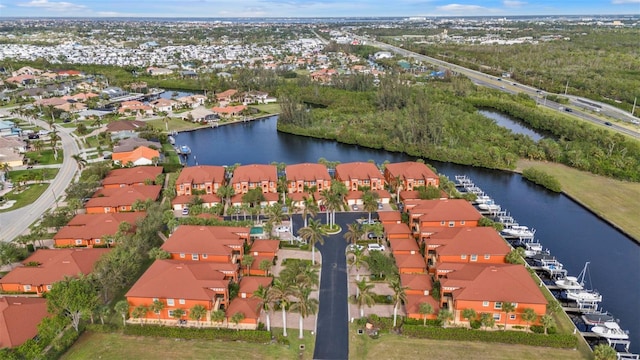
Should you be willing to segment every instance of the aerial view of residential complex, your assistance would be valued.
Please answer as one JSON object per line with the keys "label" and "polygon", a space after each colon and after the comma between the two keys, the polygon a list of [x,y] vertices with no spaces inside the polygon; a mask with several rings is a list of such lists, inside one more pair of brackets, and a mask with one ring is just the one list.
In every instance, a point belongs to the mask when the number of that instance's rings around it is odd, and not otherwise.
{"label": "aerial view of residential complex", "polygon": [[11,0],[0,3],[0,359],[9,359],[381,359],[640,359],[640,108],[640,2],[633,0],[560,4],[550,1],[372,2],[290,1],[189,2],[181,1],[95,2],[91,1]]}

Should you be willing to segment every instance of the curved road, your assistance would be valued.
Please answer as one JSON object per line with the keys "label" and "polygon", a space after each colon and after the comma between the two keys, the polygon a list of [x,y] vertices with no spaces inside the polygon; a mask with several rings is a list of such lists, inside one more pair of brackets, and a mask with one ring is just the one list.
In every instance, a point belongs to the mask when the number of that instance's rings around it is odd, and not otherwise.
{"label": "curved road", "polygon": [[[25,232],[32,223],[39,219],[46,210],[53,207],[56,203],[56,198],[60,198],[64,194],[66,189],[72,181],[76,173],[77,168],[77,164],[72,155],[81,153],[78,145],[70,133],[72,130],[62,127],[57,127],[63,153],[63,162],[56,177],[50,182],[49,187],[35,202],[30,205],[8,212],[0,213],[0,241],[11,241],[18,236]],[[49,128],[48,124],[40,120],[35,120],[36,124],[45,129]]]}

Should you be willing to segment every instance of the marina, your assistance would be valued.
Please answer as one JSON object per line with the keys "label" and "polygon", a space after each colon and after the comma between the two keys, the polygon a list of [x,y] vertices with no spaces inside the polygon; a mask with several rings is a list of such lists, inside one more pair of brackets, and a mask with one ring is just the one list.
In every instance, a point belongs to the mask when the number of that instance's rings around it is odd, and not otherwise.
{"label": "marina", "polygon": [[[640,359],[640,355],[629,352],[630,342],[629,332],[621,328],[618,321],[614,316],[600,308],[603,297],[598,291],[586,288],[586,280],[590,281],[588,267],[590,263],[586,262],[583,269],[578,276],[570,276],[562,263],[546,249],[542,245],[535,237],[536,231],[518,223],[512,216],[497,204],[466,175],[455,175],[455,186],[463,193],[471,193],[477,196],[473,203],[482,214],[503,225],[504,229],[500,233],[505,240],[514,248],[523,248],[526,266],[535,271],[541,282],[559,302],[562,309],[574,323],[575,329],[592,348],[599,344],[607,344],[617,351],[617,359]],[[487,206],[492,204],[494,208]]]}

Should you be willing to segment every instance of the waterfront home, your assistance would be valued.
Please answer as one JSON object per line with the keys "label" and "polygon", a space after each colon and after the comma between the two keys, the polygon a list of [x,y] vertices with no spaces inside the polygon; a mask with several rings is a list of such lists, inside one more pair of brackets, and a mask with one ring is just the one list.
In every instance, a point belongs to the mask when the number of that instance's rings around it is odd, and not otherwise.
{"label": "waterfront home", "polygon": [[[229,286],[230,280],[225,278],[224,274],[215,269],[215,265],[205,262],[188,262],[173,260],[156,260],[125,295],[130,307],[130,322],[139,321],[146,322],[150,320],[161,321],[165,324],[178,324],[173,312],[178,308],[184,310],[184,316],[179,319],[188,319],[188,311],[196,305],[202,305],[208,311],[203,321],[209,320],[211,312],[226,308],[229,302]],[[148,310],[138,318],[132,318],[137,306],[145,306]],[[162,308],[155,311],[151,308],[156,300],[163,304]]]}
{"label": "waterfront home", "polygon": [[0,297],[0,348],[10,348],[19,346],[28,340],[35,338],[38,332],[38,326],[43,319],[49,315],[47,308],[46,299],[37,297],[13,296]]}
{"label": "waterfront home", "polygon": [[84,206],[88,214],[123,212],[134,211],[133,204],[137,202],[145,202],[148,200],[155,201],[158,199],[161,189],[161,185],[145,185],[141,186],[129,186],[120,188],[102,189],[98,190],[91,199],[90,198]]}
{"label": "waterfront home", "polygon": [[439,176],[425,164],[420,162],[402,162],[400,163],[390,163],[385,165],[384,176],[387,183],[408,191],[413,191],[416,187],[425,186],[430,186],[439,187]]}
{"label": "waterfront home", "polygon": [[207,99],[205,95],[199,94],[193,94],[195,95],[190,95],[178,98],[176,100],[182,107],[195,108],[199,107],[204,105]]}
{"label": "waterfront home", "polygon": [[469,202],[463,199],[438,199],[436,200],[407,200],[405,203],[405,209],[409,212],[410,224],[415,237],[421,239],[446,228],[459,227],[476,227],[482,216]]}
{"label": "waterfront home", "polygon": [[511,247],[498,233],[493,227],[455,227],[453,228],[448,228],[430,235],[423,239],[425,243],[425,254],[430,272],[435,273],[440,263],[475,263],[498,264],[505,263],[506,256],[511,251]]}
{"label": "waterfront home", "polygon": [[[441,306],[448,309],[454,313],[454,323],[469,323],[462,315],[463,309],[474,309],[477,314],[490,313],[498,325],[510,327],[528,325],[522,318],[523,309],[531,308],[539,317],[545,314],[547,302],[540,289],[524,266],[515,264],[476,264],[472,263],[462,264],[452,264],[444,263],[439,267],[444,270],[449,268],[445,275],[439,279],[441,286]],[[504,311],[502,306],[503,302],[510,302],[515,306],[515,310],[507,315]]]}
{"label": "waterfront home", "polygon": [[15,268],[5,275],[0,281],[0,289],[5,292],[36,294],[42,296],[45,292],[50,291],[53,284],[64,279],[66,277],[73,277],[82,274],[86,275],[92,272],[95,263],[105,254],[111,249],[97,248],[89,249],[85,248],[77,249],[73,249],[39,249],[26,259],[22,261],[22,266]]}
{"label": "waterfront home", "polygon": [[241,115],[247,108],[245,105],[228,106],[228,105],[224,107],[214,107],[211,109],[216,115],[229,118],[229,117]]}
{"label": "waterfront home", "polygon": [[172,259],[184,261],[216,262],[236,264],[244,256],[244,246],[249,240],[249,228],[237,227],[215,226],[181,225],[170,236],[160,248],[170,254]]}
{"label": "waterfront home", "polygon": [[153,184],[162,172],[162,167],[150,166],[137,166],[139,167],[117,169],[111,170],[102,181],[102,185],[105,189],[114,188],[119,188],[129,186],[142,186],[150,183]]}
{"label": "waterfront home", "polygon": [[174,106],[179,103],[178,102],[174,100],[161,98],[150,102],[149,105],[157,112],[171,112],[174,108]]}
{"label": "waterfront home", "polygon": [[321,191],[330,188],[331,182],[331,177],[325,165],[314,163],[303,163],[299,164],[294,164],[285,166],[285,171],[287,183],[287,191],[289,194],[296,193],[308,193],[309,189],[315,187],[315,191]]}
{"label": "waterfront home", "polygon": [[237,100],[238,96],[238,91],[235,89],[230,89],[216,94],[216,99],[220,104],[220,106],[223,106],[227,104]]}
{"label": "waterfront home", "polygon": [[132,121],[128,120],[122,120],[118,121],[114,121],[107,124],[107,132],[111,134],[111,139],[121,139],[125,138],[138,137],[138,131],[142,130],[146,126],[146,122],[135,120]]}
{"label": "waterfront home", "polygon": [[129,152],[141,146],[143,146],[158,150],[162,148],[162,146],[159,142],[155,141],[148,140],[143,138],[128,138],[119,140],[113,149],[113,153]]}
{"label": "waterfront home", "polygon": [[249,165],[242,165],[237,167],[234,172],[230,184],[234,190],[236,195],[232,198],[232,204],[242,204],[242,196],[252,189],[260,189],[265,197],[266,203],[270,204],[278,201],[279,195],[277,192],[277,185],[278,179],[276,166],[272,165],[254,164]]}
{"label": "waterfront home", "polygon": [[135,227],[138,220],[146,216],[145,212],[127,212],[123,213],[91,214],[79,214],[70,220],[68,224],[60,229],[53,237],[55,247],[102,247],[112,244],[105,238],[115,235],[120,228],[121,224],[126,222],[131,225],[131,232],[135,231]]}
{"label": "waterfront home", "polygon": [[120,107],[118,110],[118,114],[133,114],[137,116],[153,115],[153,109],[152,107],[141,102],[136,100],[132,100],[130,101],[125,101],[121,102]]}
{"label": "waterfront home", "polygon": [[114,164],[125,166],[140,166],[156,164],[161,160],[159,151],[145,146],[140,146],[130,151],[114,152],[112,155],[112,160]]}
{"label": "waterfront home", "polygon": [[[363,200],[364,192],[359,190],[354,191],[349,191],[345,197],[345,199],[348,205],[363,205]],[[390,200],[391,195],[388,191],[383,189],[372,191],[372,192],[377,194],[377,199],[378,203],[383,204],[388,204]]]}
{"label": "waterfront home", "polygon": [[366,162],[352,162],[348,163],[338,164],[335,169],[335,178],[336,180],[344,183],[349,191],[357,191],[362,187],[368,187],[371,191],[384,190],[384,179],[381,173],[374,163]]}
{"label": "waterfront home", "polygon": [[253,91],[248,91],[250,92],[245,92],[242,101],[243,105],[254,104],[263,104],[272,103],[277,101],[277,99],[273,97],[269,97],[269,95],[267,92]]}
{"label": "waterfront home", "polygon": [[200,123],[217,121],[219,118],[217,113],[208,109],[203,106],[198,106],[190,111],[180,113],[181,120],[187,120],[193,122],[198,122]]}
{"label": "waterfront home", "polygon": [[82,111],[87,110],[87,105],[77,102],[65,102],[65,103],[58,105],[54,106],[54,108],[68,113],[78,113]]}
{"label": "waterfront home", "polygon": [[221,186],[225,184],[225,169],[223,166],[203,165],[193,166],[183,168],[178,177],[175,184],[177,195],[191,195],[195,193],[208,194],[216,194]]}

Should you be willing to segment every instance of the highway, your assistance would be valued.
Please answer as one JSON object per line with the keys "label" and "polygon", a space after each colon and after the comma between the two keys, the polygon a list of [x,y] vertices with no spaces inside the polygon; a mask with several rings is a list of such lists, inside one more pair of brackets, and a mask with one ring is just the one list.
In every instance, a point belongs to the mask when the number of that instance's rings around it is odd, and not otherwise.
{"label": "highway", "polygon": [[[81,153],[78,145],[71,134],[72,129],[57,127],[60,138],[61,147],[63,151],[63,162],[57,175],[50,183],[49,187],[33,204],[8,212],[0,213],[0,241],[10,242],[16,237],[24,233],[32,223],[39,219],[46,210],[52,208],[56,205],[56,200],[64,195],[66,189],[73,180],[78,166],[72,155]],[[39,120],[35,120],[36,124],[45,129],[50,128],[46,122]],[[8,109],[4,109],[2,113],[8,116]]]}
{"label": "highway", "polygon": [[[628,113],[611,105],[584,98],[570,95],[545,93],[548,95],[558,95],[569,99],[570,105],[563,105],[547,100],[544,92],[537,88],[517,83],[507,78],[500,78],[427,56],[388,44],[351,34],[354,38],[384,50],[396,53],[404,57],[411,58],[437,66],[466,76],[476,85],[489,87],[514,94],[519,93],[524,93],[537,100],[539,105],[585,120],[636,138],[640,139],[639,127],[631,124],[632,120],[640,123],[640,118],[635,117]],[[623,126],[606,121],[606,117],[624,122],[628,126]],[[597,107],[588,105],[588,103],[597,105]],[[593,114],[598,110],[597,115]]]}

